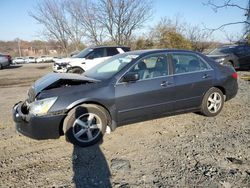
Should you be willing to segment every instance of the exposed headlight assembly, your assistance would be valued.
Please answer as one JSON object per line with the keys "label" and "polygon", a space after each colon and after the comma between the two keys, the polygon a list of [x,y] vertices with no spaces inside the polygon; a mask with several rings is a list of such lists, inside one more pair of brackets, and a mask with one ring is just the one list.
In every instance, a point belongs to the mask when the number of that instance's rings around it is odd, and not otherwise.
{"label": "exposed headlight assembly", "polygon": [[62,63],[59,65],[65,67],[69,65],[69,62],[63,62],[65,63]]}
{"label": "exposed headlight assembly", "polygon": [[46,114],[55,102],[57,99],[57,97],[51,97],[53,98],[48,98],[40,100],[38,100],[30,104],[29,109],[30,113],[34,114],[35,115],[42,115]]}

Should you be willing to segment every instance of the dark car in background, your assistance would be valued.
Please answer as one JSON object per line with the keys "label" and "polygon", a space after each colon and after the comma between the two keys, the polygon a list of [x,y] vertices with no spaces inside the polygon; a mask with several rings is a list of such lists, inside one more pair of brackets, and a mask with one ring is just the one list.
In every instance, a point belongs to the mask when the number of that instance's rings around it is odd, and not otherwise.
{"label": "dark car in background", "polygon": [[36,139],[44,139],[57,138],[62,135],[66,135],[67,140],[74,144],[84,147],[97,143],[102,137],[108,126],[112,131],[118,126],[130,123],[142,121],[160,117],[172,114],[188,112],[200,112],[206,116],[216,116],[222,110],[224,102],[229,100],[237,94],[238,87],[237,80],[237,73],[230,67],[214,63],[214,61],[202,54],[190,51],[174,50],[150,50],[129,52],[117,55],[100,64],[81,75],[66,73],[59,74],[55,73],[51,73],[36,81],[33,86],[29,89],[27,100],[17,103],[13,108],[13,117],[18,131],[27,136]]}
{"label": "dark car in background", "polygon": [[0,54],[0,69],[5,68],[3,67],[8,67],[11,63],[12,60],[10,55]]}
{"label": "dark car in background", "polygon": [[227,65],[232,66],[236,69],[249,69],[250,67],[250,46],[248,45],[227,45],[215,49],[210,52],[207,56],[213,59],[217,62],[223,65]]}

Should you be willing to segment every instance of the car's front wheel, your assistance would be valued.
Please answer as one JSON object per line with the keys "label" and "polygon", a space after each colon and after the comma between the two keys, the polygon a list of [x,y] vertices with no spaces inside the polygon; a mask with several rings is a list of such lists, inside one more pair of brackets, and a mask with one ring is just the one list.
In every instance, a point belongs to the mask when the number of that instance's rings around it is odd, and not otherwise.
{"label": "car's front wheel", "polygon": [[206,92],[206,93],[203,98],[201,109],[202,114],[206,116],[211,117],[218,115],[222,109],[224,104],[224,96],[221,90],[217,88],[213,87]]}
{"label": "car's front wheel", "polygon": [[70,111],[64,122],[64,132],[66,136],[67,141],[79,146],[84,147],[92,145],[100,141],[105,133],[108,122],[108,121],[105,109],[100,106],[91,104],[86,104],[78,106],[77,107]]}

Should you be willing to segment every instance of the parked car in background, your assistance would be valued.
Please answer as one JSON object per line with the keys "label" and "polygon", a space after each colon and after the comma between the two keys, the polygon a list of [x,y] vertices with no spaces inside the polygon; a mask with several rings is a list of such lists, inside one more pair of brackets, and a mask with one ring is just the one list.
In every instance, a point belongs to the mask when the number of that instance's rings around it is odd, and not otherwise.
{"label": "parked car in background", "polygon": [[0,69],[1,69],[10,65],[10,63],[8,57],[5,55],[0,54]]}
{"label": "parked car in background", "polygon": [[221,111],[225,101],[232,99],[237,93],[238,88],[237,79],[237,73],[231,67],[218,64],[206,56],[196,52],[180,50],[164,50],[155,50],[133,51],[117,55],[92,68],[81,75],[61,73],[62,74],[51,73],[43,77],[35,82],[28,92],[27,100],[16,104],[13,109],[13,117],[18,131],[26,136],[37,139],[42,139],[59,138],[62,134],[66,135],[67,140],[77,145],[84,147],[97,143],[105,133],[107,126],[112,130],[120,125],[157,118],[171,114],[189,112],[201,112],[203,115],[212,117],[218,115]]}
{"label": "parked car in background", "polygon": [[38,63],[42,63],[51,62],[53,61],[53,57],[47,56],[41,56],[37,58],[36,59],[37,64]]}
{"label": "parked car in background", "polygon": [[25,63],[36,63],[36,61],[35,57],[29,56],[25,58]]}
{"label": "parked car in background", "polygon": [[115,55],[126,52],[130,51],[130,47],[118,46],[97,46],[95,47],[90,47],[85,49],[76,55],[73,56],[69,58],[63,58],[59,60],[56,60],[53,66],[53,71],[56,72],[64,73],[64,72],[81,74],[82,73],[97,65],[107,59]]}
{"label": "parked car in background", "polygon": [[226,45],[215,49],[210,52],[207,56],[213,59],[217,62],[223,65],[227,65],[232,66],[236,69],[246,68],[250,68],[250,46],[248,45],[244,45],[240,44],[242,45]]}
{"label": "parked car in background", "polygon": [[4,54],[1,54],[0,52],[0,56],[5,56],[8,60],[9,64],[13,63],[12,62],[12,57],[11,56],[7,54],[8,55]]}
{"label": "parked car in background", "polygon": [[62,57],[58,57],[57,56],[53,57],[53,62],[55,62],[61,59],[62,59]]}
{"label": "parked car in background", "polygon": [[25,58],[21,57],[17,57],[13,59],[12,62],[14,64],[21,64],[25,63]]}

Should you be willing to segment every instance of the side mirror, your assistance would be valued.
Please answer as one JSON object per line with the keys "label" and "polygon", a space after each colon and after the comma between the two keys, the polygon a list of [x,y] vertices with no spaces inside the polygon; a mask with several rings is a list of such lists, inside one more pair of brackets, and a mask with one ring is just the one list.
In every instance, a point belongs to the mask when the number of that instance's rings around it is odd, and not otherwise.
{"label": "side mirror", "polygon": [[123,82],[134,82],[138,80],[139,80],[139,74],[134,72],[129,72],[131,73],[127,73],[127,74],[123,76],[122,81]]}

